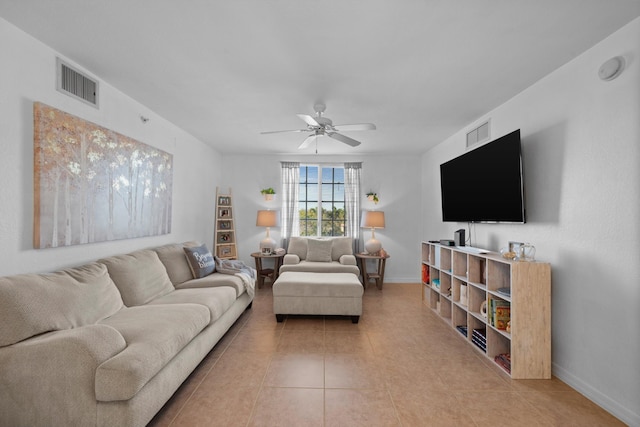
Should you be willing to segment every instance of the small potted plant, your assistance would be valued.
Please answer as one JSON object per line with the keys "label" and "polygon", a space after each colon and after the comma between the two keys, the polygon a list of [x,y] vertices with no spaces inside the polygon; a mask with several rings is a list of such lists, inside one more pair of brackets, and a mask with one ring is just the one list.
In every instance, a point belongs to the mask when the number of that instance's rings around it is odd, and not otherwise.
{"label": "small potted plant", "polygon": [[275,194],[275,190],[271,187],[260,190],[261,193],[267,201],[272,200]]}
{"label": "small potted plant", "polygon": [[379,201],[377,194],[371,191],[366,194],[368,200],[374,202],[376,205]]}

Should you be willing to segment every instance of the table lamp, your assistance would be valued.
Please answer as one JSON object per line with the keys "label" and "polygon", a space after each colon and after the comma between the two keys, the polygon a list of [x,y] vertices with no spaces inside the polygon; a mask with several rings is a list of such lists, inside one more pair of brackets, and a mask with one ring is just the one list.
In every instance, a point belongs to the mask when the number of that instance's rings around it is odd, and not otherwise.
{"label": "table lamp", "polygon": [[361,228],[370,228],[372,232],[372,237],[365,244],[365,251],[369,254],[376,254],[381,250],[382,246],[380,242],[375,237],[375,229],[377,228],[381,229],[385,227],[385,221],[384,212],[380,211],[364,211],[362,215],[361,224]]}
{"label": "table lamp", "polygon": [[276,249],[276,244],[275,240],[270,237],[270,227],[277,226],[277,212],[272,210],[258,210],[256,224],[256,226],[262,227],[266,227],[266,236],[260,243],[260,247],[261,251],[265,248],[269,248],[272,252]]}

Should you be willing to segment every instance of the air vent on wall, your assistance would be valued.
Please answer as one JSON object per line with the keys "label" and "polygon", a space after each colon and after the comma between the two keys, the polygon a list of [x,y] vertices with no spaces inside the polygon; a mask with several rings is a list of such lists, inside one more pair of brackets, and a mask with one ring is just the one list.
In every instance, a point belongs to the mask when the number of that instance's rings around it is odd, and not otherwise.
{"label": "air vent on wall", "polygon": [[479,143],[489,140],[490,136],[490,120],[486,121],[477,127],[467,133],[466,138],[466,144],[467,148]]}
{"label": "air vent on wall", "polygon": [[97,108],[98,106],[98,82],[68,65],[59,58],[57,58],[57,90],[71,96]]}

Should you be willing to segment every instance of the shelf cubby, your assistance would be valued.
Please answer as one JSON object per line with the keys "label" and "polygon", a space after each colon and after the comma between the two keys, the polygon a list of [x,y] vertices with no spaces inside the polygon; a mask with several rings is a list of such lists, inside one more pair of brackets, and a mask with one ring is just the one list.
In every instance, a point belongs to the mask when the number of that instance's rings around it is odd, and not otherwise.
{"label": "shelf cubby", "polygon": [[468,280],[473,283],[478,284],[486,285],[486,258],[482,258],[474,255],[470,255],[468,262]]}
{"label": "shelf cubby", "polygon": [[462,252],[454,251],[453,254],[453,275],[458,277],[467,278],[468,273],[467,272],[467,254]]}

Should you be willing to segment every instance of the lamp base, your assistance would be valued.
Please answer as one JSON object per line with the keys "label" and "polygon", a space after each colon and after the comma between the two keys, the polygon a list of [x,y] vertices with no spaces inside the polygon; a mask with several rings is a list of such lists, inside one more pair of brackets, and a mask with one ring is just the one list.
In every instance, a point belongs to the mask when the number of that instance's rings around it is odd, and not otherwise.
{"label": "lamp base", "polygon": [[275,250],[276,246],[276,241],[269,237],[267,237],[260,241],[260,248],[261,252],[263,248],[270,248],[272,252]]}
{"label": "lamp base", "polygon": [[376,254],[382,249],[382,245],[380,241],[374,238],[368,240],[365,244],[365,250],[368,254],[373,255],[371,254]]}

